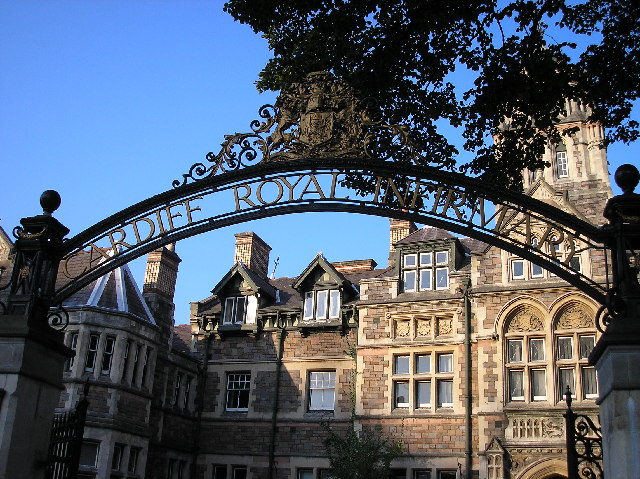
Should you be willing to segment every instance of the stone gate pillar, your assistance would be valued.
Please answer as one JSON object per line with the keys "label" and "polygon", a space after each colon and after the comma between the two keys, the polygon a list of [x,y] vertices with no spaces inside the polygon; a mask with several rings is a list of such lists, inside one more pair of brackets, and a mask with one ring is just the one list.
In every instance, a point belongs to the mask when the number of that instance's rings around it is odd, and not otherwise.
{"label": "stone gate pillar", "polygon": [[65,360],[74,353],[63,345],[63,333],[50,326],[49,313],[50,300],[53,296],[63,237],[70,231],[50,214],[60,205],[60,195],[50,190],[42,194],[40,201],[44,211],[42,215],[21,219],[21,226],[15,229],[16,240],[15,245],[16,251],[7,304],[0,304],[0,478],[44,478],[51,426],[54,411],[62,386],[62,373]]}
{"label": "stone gate pillar", "polygon": [[640,286],[639,282],[640,266],[640,195],[633,192],[640,178],[637,168],[632,165],[623,165],[616,171],[615,180],[624,193],[613,198],[607,203],[604,215],[611,223],[603,228],[608,237],[607,242],[612,254],[613,286],[608,297],[606,319],[607,327],[589,359],[596,367],[599,389],[600,421],[602,427],[604,476],[608,479],[621,478],[640,478]]}

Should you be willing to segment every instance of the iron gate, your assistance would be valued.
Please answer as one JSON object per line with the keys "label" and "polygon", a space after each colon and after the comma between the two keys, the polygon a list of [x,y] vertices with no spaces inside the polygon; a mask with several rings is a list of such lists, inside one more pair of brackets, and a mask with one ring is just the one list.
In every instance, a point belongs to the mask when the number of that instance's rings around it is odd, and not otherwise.
{"label": "iron gate", "polygon": [[73,410],[55,414],[51,434],[47,463],[46,479],[76,479],[78,472],[82,442],[87,410],[89,403],[87,398],[89,385],[87,382],[84,387],[83,396]]}

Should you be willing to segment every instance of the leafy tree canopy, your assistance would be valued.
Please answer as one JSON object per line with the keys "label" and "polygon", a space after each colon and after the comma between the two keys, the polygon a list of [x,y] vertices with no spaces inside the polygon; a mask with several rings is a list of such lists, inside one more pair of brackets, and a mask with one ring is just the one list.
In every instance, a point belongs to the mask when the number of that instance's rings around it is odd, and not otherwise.
{"label": "leafy tree canopy", "polygon": [[329,424],[323,424],[327,434],[325,442],[326,451],[330,461],[332,479],[388,479],[390,471],[390,465],[393,460],[401,455],[402,451],[400,443],[390,440],[379,430],[374,430],[370,428],[364,428],[359,432],[355,430],[353,423],[342,432],[335,431]]}
{"label": "leafy tree canopy", "polygon": [[[313,71],[329,71],[346,80],[364,96],[377,98],[386,122],[409,125],[414,140],[431,163],[477,175],[506,186],[521,187],[522,168],[539,169],[545,144],[559,140],[554,124],[565,111],[565,99],[574,99],[592,107],[591,120],[601,122],[607,131],[606,142],[636,140],[640,134],[638,122],[631,117],[632,102],[637,99],[640,86],[640,3],[636,0],[514,0],[501,2],[481,0],[228,0],[223,8],[237,20],[248,25],[267,39],[273,55],[260,74],[258,89],[278,91]],[[441,131],[446,124],[462,128],[464,150],[470,152],[468,162],[457,166],[455,159],[461,152]]]}

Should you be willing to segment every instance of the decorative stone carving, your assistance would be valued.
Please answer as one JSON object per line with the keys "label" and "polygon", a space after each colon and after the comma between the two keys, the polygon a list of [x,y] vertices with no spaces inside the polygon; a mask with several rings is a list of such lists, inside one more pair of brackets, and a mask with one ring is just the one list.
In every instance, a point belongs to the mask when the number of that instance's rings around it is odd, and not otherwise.
{"label": "decorative stone carving", "polygon": [[507,431],[507,436],[514,439],[551,439],[564,437],[564,429],[563,422],[560,418],[550,417],[532,417],[527,416],[523,417],[512,417],[509,422],[509,427]]}
{"label": "decorative stone carving", "polygon": [[507,328],[507,332],[517,332],[540,331],[544,330],[544,324],[540,314],[536,308],[526,305],[519,308],[512,317]]}
{"label": "decorative stone carving", "polygon": [[566,454],[563,448],[549,448],[538,447],[534,448],[513,448],[509,450],[511,468],[510,466],[511,476],[516,477],[519,472],[525,467],[541,459],[555,456],[566,460]]}
{"label": "decorative stone carving", "polygon": [[559,329],[572,329],[593,328],[595,327],[594,320],[594,315],[588,311],[586,307],[580,304],[574,303],[566,307],[562,312],[558,320],[557,327]]}
{"label": "decorative stone carving", "polygon": [[452,318],[437,318],[437,336],[447,336],[452,334]]}
{"label": "decorative stone carving", "polygon": [[399,338],[409,338],[410,336],[410,321],[408,320],[398,320],[397,322],[396,320],[395,336]]}
{"label": "decorative stone carving", "polygon": [[422,337],[430,337],[432,333],[432,328],[431,319],[416,319],[416,330],[417,336]]}

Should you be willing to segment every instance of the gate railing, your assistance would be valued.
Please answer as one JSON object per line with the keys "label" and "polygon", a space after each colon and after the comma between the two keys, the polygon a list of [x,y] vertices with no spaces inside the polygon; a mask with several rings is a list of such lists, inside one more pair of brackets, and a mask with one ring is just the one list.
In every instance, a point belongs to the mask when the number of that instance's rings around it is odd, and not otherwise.
{"label": "gate railing", "polygon": [[79,467],[80,455],[87,410],[89,403],[87,398],[89,386],[88,382],[84,385],[83,396],[74,409],[64,412],[55,414],[51,434],[47,463],[46,479],[76,479]]}
{"label": "gate railing", "polygon": [[568,479],[604,479],[603,469],[602,442],[601,428],[596,426],[592,419],[585,415],[577,414],[571,409],[572,399],[570,389],[568,385],[565,395],[568,410],[563,415],[565,419]]}

